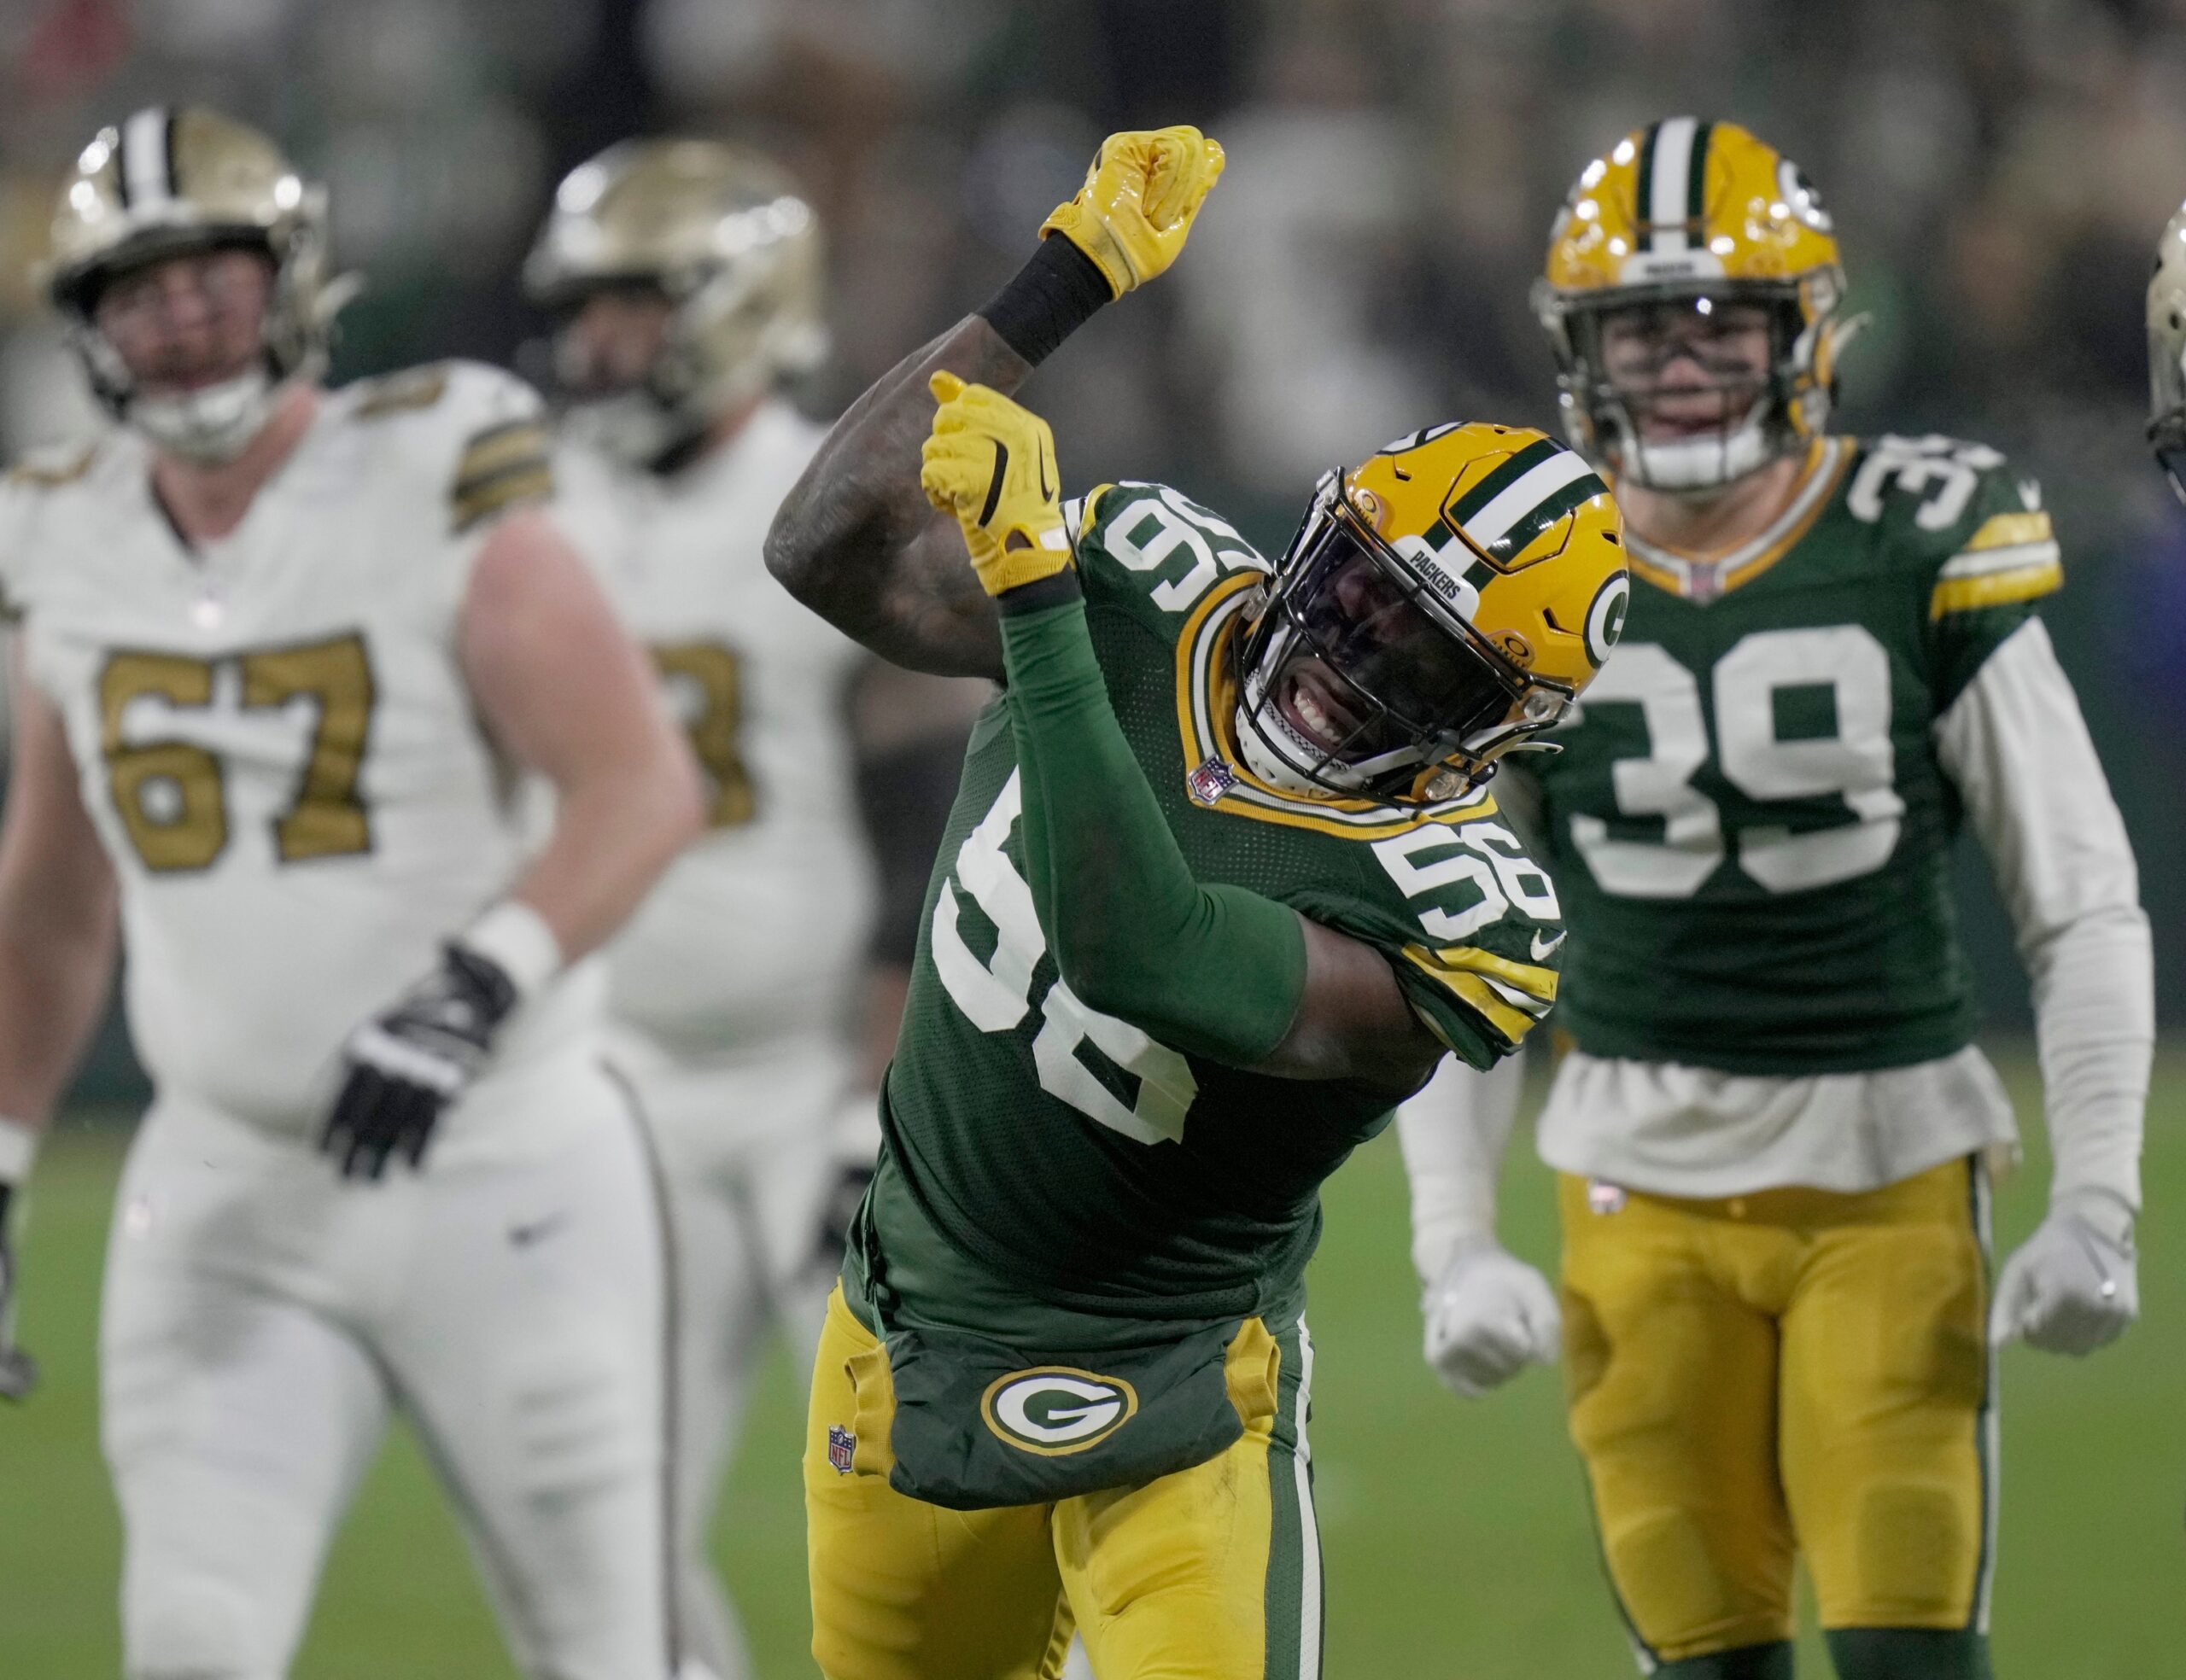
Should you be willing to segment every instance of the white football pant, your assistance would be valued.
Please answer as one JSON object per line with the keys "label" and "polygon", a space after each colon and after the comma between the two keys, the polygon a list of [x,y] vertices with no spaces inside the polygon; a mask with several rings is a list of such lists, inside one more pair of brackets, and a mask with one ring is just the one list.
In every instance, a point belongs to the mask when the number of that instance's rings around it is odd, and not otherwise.
{"label": "white football pant", "polygon": [[395,1409],[409,1419],[454,1504],[517,1664],[530,1680],[665,1680],[669,1671],[663,1485],[663,1232],[644,1140],[621,1093],[589,1065],[554,1097],[579,1109],[540,1129],[556,1140],[522,1158],[393,1163],[383,1181],[346,1181],[307,1144],[164,1100],[155,1104],[129,1152],[109,1245],[102,1326],[102,1432],[124,1520],[123,1634],[128,1680],[278,1680],[288,1672],[330,1537]]}
{"label": "white football pant", "polygon": [[[853,1076],[849,1055],[840,1041],[827,1035],[782,1041],[734,1059],[702,1065],[681,1059],[628,1029],[610,1030],[611,1063],[629,1082],[654,1140],[668,1185],[676,1341],[673,1520],[676,1619],[685,1680],[747,1680],[752,1669],[739,1623],[711,1560],[710,1546],[722,1483],[755,1378],[765,1362],[772,1332],[782,1333],[801,1381],[809,1374],[835,1268],[813,1265],[824,1208],[835,1177],[829,1129]],[[802,1554],[801,1532],[780,1536],[784,1549]]]}

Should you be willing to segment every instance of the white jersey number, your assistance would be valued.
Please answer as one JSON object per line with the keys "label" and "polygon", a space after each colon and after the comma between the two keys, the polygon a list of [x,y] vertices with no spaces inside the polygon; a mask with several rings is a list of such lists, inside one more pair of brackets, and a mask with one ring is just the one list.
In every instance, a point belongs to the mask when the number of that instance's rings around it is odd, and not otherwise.
{"label": "white jersey number", "polygon": [[1881,516],[1884,492],[1893,481],[1901,491],[1921,499],[1914,522],[1924,530],[1943,530],[1960,520],[1978,487],[1980,472],[2002,465],[2004,457],[1989,446],[1932,435],[1920,438],[1885,437],[1878,440],[1863,461],[1847,493],[1847,508],[1857,518],[1872,523]]}
{"label": "white jersey number", "polygon": [[117,651],[109,656],[99,678],[102,748],[113,804],[144,867],[161,873],[209,867],[225,848],[229,830],[225,768],[219,755],[204,747],[183,739],[137,740],[127,728],[127,715],[138,701],[182,710],[212,707],[225,691],[245,709],[283,709],[300,700],[312,706],[313,720],[308,750],[291,805],[273,821],[276,854],[283,863],[370,851],[369,818],[358,790],[375,693],[363,639],[354,633],[314,645],[260,650],[213,661],[163,652]]}
{"label": "white jersey number", "polygon": [[[1478,820],[1456,828],[1432,822],[1372,843],[1371,849],[1408,900],[1437,896],[1442,901],[1418,911],[1420,926],[1435,937],[1458,943],[1502,919],[1514,903],[1535,920],[1552,922],[1560,919],[1560,909],[1551,878],[1528,856],[1517,838],[1499,824]],[[1447,855],[1422,863],[1421,855],[1449,848]],[[1462,899],[1453,909],[1449,892],[1462,887]]]}
{"label": "white jersey number", "polygon": [[[951,878],[943,880],[931,926],[931,951],[944,989],[973,1024],[986,1034],[1012,1031],[1030,1014],[1034,968],[1047,949],[1028,888],[1002,848],[1022,808],[1020,773],[1014,770],[995,804],[960,849]],[[1041,1005],[1042,1024],[1032,1046],[1039,1087],[1103,1127],[1143,1143],[1179,1140],[1197,1083],[1184,1056],[1128,1024],[1086,1007],[1058,976]],[[984,911],[998,933],[991,959],[975,955],[961,929],[960,889]],[[1138,1083],[1135,1100],[1127,1104],[1088,1066],[1083,1051],[1088,1043]]]}
{"label": "white jersey number", "polygon": [[1157,493],[1144,495],[1117,513],[1102,535],[1103,545],[1109,554],[1132,572],[1154,572],[1181,552],[1189,557],[1189,565],[1179,577],[1156,584],[1149,593],[1154,604],[1168,612],[1187,611],[1225,573],[1238,569],[1264,570],[1265,563],[1232,526],[1203,510],[1198,510],[1168,487],[1160,487]]}
{"label": "white jersey number", "polygon": [[[1759,631],[1743,638],[1718,660],[1712,676],[1717,761],[1727,780],[1759,803],[1839,796],[1853,815],[1850,823],[1797,834],[1786,825],[1748,824],[1735,833],[1737,866],[1769,892],[1788,893],[1832,884],[1872,872],[1884,865],[1897,843],[1905,803],[1895,790],[1889,655],[1870,633],[1857,626]],[[1692,896],[1723,860],[1726,849],[1720,812],[1690,780],[1709,756],[1698,679],[1656,644],[1622,644],[1587,691],[1586,706],[1625,702],[1640,706],[1651,748],[1646,756],[1617,761],[1611,770],[1613,792],[1622,814],[1663,820],[1661,842],[1612,837],[1604,819],[1580,813],[1570,819],[1573,842],[1603,890],[1625,897],[1673,899]],[[1776,696],[1782,689],[1827,686],[1833,703],[1835,733],[1818,738],[1783,739],[1777,733]]]}

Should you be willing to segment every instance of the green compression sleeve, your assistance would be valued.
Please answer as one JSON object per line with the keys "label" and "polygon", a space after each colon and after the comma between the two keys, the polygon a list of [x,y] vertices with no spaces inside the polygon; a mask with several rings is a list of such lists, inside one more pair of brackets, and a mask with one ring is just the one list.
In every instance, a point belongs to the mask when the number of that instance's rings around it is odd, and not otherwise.
{"label": "green compression sleeve", "polygon": [[1304,997],[1305,937],[1296,911],[1241,887],[1198,883],[1110,706],[1073,569],[1001,597],[1003,652],[1022,793],[1021,832],[1029,884],[1043,930],[1071,990],[1090,1008],[1119,1018],[1171,1047],[1237,1067],[1258,1065],[1282,1042]]}

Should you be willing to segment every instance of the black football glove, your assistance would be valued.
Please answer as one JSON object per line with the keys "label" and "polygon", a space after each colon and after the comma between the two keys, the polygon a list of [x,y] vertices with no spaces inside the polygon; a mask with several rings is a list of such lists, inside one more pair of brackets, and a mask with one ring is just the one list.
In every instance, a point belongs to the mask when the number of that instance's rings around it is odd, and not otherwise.
{"label": "black football glove", "polygon": [[489,1052],[494,1034],[518,1000],[515,984],[497,963],[459,944],[445,945],[441,965],[386,1011],[354,1029],[342,1047],[347,1075],[322,1135],[321,1149],[339,1158],[343,1176],[382,1177],[390,1155],[399,1151],[413,1168],[419,1166],[438,1117],[473,1081]]}
{"label": "black football glove", "polygon": [[16,1345],[13,1339],[16,1264],[9,1234],[9,1217],[15,1187],[0,1182],[0,1399],[20,1402],[29,1395],[38,1382],[38,1367],[32,1356]]}

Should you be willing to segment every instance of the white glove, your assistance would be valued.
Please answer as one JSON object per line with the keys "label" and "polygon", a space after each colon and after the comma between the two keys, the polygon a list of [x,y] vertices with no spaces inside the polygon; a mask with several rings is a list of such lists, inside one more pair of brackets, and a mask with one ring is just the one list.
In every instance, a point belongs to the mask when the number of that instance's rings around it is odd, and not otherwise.
{"label": "white glove", "polygon": [[1439,1280],[1426,1291],[1423,1301],[1425,1360],[1447,1387],[1464,1398],[1478,1398],[1507,1380],[1528,1362],[1554,1363],[1560,1350],[1561,1318],[1556,1295],[1544,1275],[1484,1236],[1463,1245],[1447,1263]]}
{"label": "white glove", "polygon": [[2054,1206],[2036,1231],[2013,1253],[1999,1275],[1990,1322],[1990,1341],[1997,1347],[2022,1338],[2042,1350],[2084,1356],[2113,1341],[2138,1316],[2136,1259],[2123,1207],[2106,1196],[2069,1201]]}

